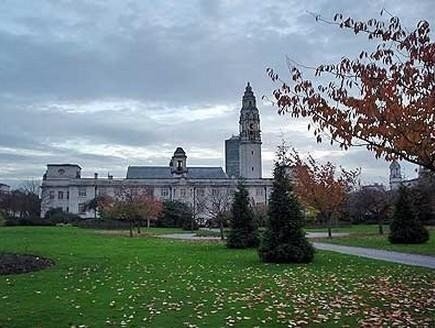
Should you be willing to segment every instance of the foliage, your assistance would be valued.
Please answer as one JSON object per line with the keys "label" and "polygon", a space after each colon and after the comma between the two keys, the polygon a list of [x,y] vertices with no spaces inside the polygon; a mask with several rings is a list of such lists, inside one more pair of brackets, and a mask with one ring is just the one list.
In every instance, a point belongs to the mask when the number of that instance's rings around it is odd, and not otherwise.
{"label": "foliage", "polygon": [[76,220],[81,220],[81,217],[78,215],[70,213],[67,213],[62,210],[62,208],[55,208],[48,210],[45,214],[44,219],[48,222],[52,224],[65,223],[71,223]]}
{"label": "foliage", "polygon": [[5,225],[6,221],[6,220],[5,216],[1,210],[0,211],[0,226],[1,226]]}
{"label": "foliage", "polygon": [[392,199],[391,194],[387,193],[384,187],[375,185],[373,186],[366,186],[350,194],[346,202],[346,214],[349,215],[354,223],[378,223],[380,234],[383,234],[383,224],[391,215]]}
{"label": "foliage", "polygon": [[399,190],[399,196],[395,208],[393,216],[393,220],[390,226],[389,242],[393,243],[412,244],[425,243],[429,238],[429,233],[417,217],[412,208],[412,202],[411,197],[407,188],[402,186]]}
{"label": "foliage", "polygon": [[278,159],[275,163],[274,172],[273,190],[269,202],[268,220],[258,251],[261,260],[265,262],[312,262],[314,255],[314,248],[308,241],[303,230],[304,220],[300,204],[293,192],[288,173],[288,160],[285,147],[281,147],[278,152]]}
{"label": "foliage", "polygon": [[[332,142],[337,142],[344,150],[355,145],[364,145],[378,157],[384,157],[388,160],[401,158],[435,172],[435,119],[434,115],[435,91],[435,44],[430,38],[430,24],[426,21],[420,21],[413,30],[409,31],[403,28],[398,17],[392,17],[388,20],[370,19],[366,21],[358,21],[340,14],[336,14],[333,21],[328,21],[317,15],[316,19],[366,36],[375,43],[374,51],[362,50],[357,58],[342,57],[338,64],[322,64],[316,67],[307,67],[288,60],[291,82],[283,81],[273,69],[266,69],[273,82],[277,82],[281,85],[273,92],[280,114],[288,113],[293,117],[310,117],[312,122],[308,125],[308,129],[314,124],[314,133],[318,142],[322,142],[322,134],[328,134]],[[318,80],[311,80],[303,76],[306,71],[313,73]]]}
{"label": "foliage", "polygon": [[198,230],[198,225],[194,219],[191,207],[184,203],[179,201],[173,200],[165,200],[163,203],[163,208],[161,213],[157,221],[157,225],[161,227],[173,227],[182,228],[185,230]]}
{"label": "foliage", "polygon": [[425,176],[419,179],[419,183],[411,189],[412,196],[414,209],[419,220],[424,223],[428,222],[435,223],[435,175],[431,174],[433,175]]}
{"label": "foliage", "polygon": [[33,193],[23,189],[18,189],[12,191],[9,193],[1,195],[0,202],[0,209],[7,215],[14,216],[22,218],[27,217],[39,217],[40,213],[41,201],[38,194]]}
{"label": "foliage", "polygon": [[264,204],[254,204],[253,206],[252,204],[252,209],[255,223],[257,227],[265,227],[268,219],[268,206]]}
{"label": "foliage", "polygon": [[137,224],[138,233],[140,233],[140,227],[143,220],[147,220],[147,225],[149,228],[151,220],[156,220],[162,210],[162,206],[161,202],[155,199],[145,191],[139,188],[126,186],[121,188],[115,198],[105,197],[100,203],[102,217],[107,218],[123,220],[129,223],[130,237],[133,237],[133,225]]}
{"label": "foliage", "polygon": [[306,207],[311,207],[319,211],[319,215],[325,220],[330,229],[333,219],[338,217],[343,209],[344,203],[349,192],[354,188],[359,172],[358,170],[348,171],[342,168],[339,175],[336,174],[336,166],[330,162],[323,164],[319,164],[312,156],[308,156],[307,160],[303,160],[295,150],[289,156],[290,165],[295,178],[295,192]]}
{"label": "foliage", "polygon": [[257,228],[253,212],[249,203],[249,194],[247,189],[243,180],[239,180],[237,188],[234,194],[233,199],[233,203],[231,208],[230,225],[231,228],[228,234],[227,241],[227,247],[232,248],[249,248],[258,246]]}

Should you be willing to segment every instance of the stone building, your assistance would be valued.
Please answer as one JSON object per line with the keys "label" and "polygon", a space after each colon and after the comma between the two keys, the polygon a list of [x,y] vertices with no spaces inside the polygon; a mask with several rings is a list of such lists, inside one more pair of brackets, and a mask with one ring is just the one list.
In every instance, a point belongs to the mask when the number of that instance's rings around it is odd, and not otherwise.
{"label": "stone building", "polygon": [[394,160],[389,167],[390,171],[389,180],[390,186],[390,190],[398,190],[401,185],[408,187],[415,187],[421,182],[428,179],[434,175],[429,170],[424,168],[420,166],[418,170],[418,174],[416,178],[410,179],[404,179],[401,171],[401,167],[398,161]]}
{"label": "stone building", "polygon": [[116,197],[121,189],[130,188],[141,190],[147,194],[161,200],[178,200],[190,205],[198,219],[210,217],[209,205],[217,198],[223,195],[230,195],[236,186],[239,177],[245,178],[250,197],[253,204],[263,205],[267,203],[272,187],[272,179],[262,179],[260,120],[259,113],[252,89],[248,82],[242,101],[242,107],[240,112],[239,129],[240,134],[225,141],[225,154],[226,172],[220,167],[210,167],[188,166],[187,161],[188,156],[180,146],[176,149],[170,161],[168,166],[130,166],[127,170],[126,178],[100,177],[96,174],[92,177],[82,177],[81,166],[74,164],[47,164],[47,172],[43,175],[41,217],[51,208],[60,208],[66,212],[77,214],[84,218],[96,215],[92,210],[86,210],[86,203],[95,198],[102,195]]}

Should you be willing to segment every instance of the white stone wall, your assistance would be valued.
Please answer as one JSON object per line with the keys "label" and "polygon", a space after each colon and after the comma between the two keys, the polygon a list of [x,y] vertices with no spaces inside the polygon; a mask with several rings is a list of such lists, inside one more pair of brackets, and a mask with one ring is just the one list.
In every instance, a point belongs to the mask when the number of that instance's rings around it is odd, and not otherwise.
{"label": "white stone wall", "polygon": [[241,176],[247,179],[261,179],[262,175],[261,145],[261,143],[251,142],[253,143],[245,142],[240,143],[240,172]]}
{"label": "white stone wall", "polygon": [[[94,217],[95,213],[92,211],[83,212],[81,210],[84,204],[89,201],[100,195],[107,195],[111,197],[115,197],[122,186],[139,188],[143,188],[150,191],[155,198],[162,200],[168,199],[181,201],[192,206],[197,217],[206,218],[211,217],[207,211],[202,212],[198,210],[198,206],[206,198],[207,202],[215,191],[222,193],[235,190],[237,180],[233,179],[217,179],[213,180],[207,179],[190,179],[179,178],[154,180],[128,179],[97,179],[83,178],[81,179],[47,179],[43,181],[42,188],[42,195],[41,216],[44,216],[47,211],[52,208],[62,208],[63,211],[79,215],[83,218],[87,218]],[[252,204],[266,204],[272,188],[272,181],[269,179],[252,179],[247,181],[247,187]]]}

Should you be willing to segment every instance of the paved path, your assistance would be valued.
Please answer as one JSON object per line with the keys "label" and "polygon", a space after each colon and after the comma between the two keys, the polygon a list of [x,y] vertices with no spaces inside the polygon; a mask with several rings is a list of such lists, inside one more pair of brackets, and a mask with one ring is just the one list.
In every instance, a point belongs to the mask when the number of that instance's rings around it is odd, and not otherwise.
{"label": "paved path", "polygon": [[[382,250],[367,248],[339,245],[326,243],[312,242],[316,249],[331,251],[345,254],[386,261],[390,262],[435,269],[435,256],[429,256]],[[194,233],[176,233],[172,234],[159,235],[160,237],[173,239],[186,240],[201,240],[220,241],[220,237],[214,237],[210,236],[204,237],[199,237]],[[326,238],[328,233],[320,232],[316,232],[314,233],[307,233],[308,238]],[[336,237],[349,235],[347,233],[335,233],[332,235]]]}
{"label": "paved path", "polygon": [[382,250],[367,248],[348,246],[339,245],[326,243],[322,243],[314,242],[313,244],[317,249],[324,250],[332,251],[340,253],[354,255],[374,259],[387,261],[397,263],[415,266],[419,266],[428,268],[435,269],[435,256],[430,256],[413,254],[391,251]]}
{"label": "paved path", "polygon": [[[220,240],[220,237],[207,236],[203,237],[196,236],[196,233],[175,233],[171,234],[167,234],[159,235],[160,237],[172,239],[187,240]],[[327,232],[310,232],[306,234],[308,238],[327,238],[328,236]],[[349,233],[333,233],[333,237],[341,237],[349,235]]]}

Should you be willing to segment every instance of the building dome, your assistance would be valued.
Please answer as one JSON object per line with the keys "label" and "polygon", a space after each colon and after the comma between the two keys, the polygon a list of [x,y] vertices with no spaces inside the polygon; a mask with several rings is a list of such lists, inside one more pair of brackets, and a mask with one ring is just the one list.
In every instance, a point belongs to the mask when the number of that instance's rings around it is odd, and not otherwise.
{"label": "building dome", "polygon": [[177,147],[174,153],[174,155],[186,155],[184,150],[182,149],[184,148],[178,147]]}

